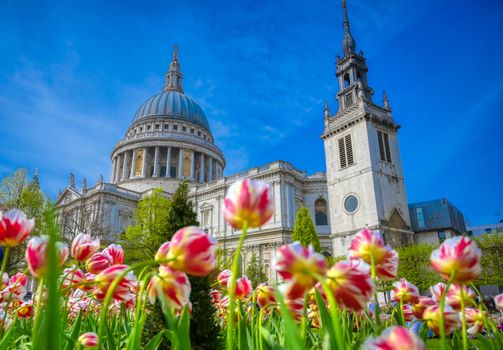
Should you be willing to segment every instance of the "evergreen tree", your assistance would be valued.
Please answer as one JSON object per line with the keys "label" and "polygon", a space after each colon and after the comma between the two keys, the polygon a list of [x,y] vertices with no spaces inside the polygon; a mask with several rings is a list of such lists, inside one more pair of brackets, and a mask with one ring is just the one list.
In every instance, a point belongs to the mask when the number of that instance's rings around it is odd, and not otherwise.
{"label": "evergreen tree", "polygon": [[313,222],[308,209],[304,207],[297,211],[296,220],[292,236],[292,241],[300,241],[301,244],[306,247],[311,244],[318,253],[321,250],[320,241]]}
{"label": "evergreen tree", "polygon": [[172,235],[166,224],[171,206],[171,201],[164,196],[162,189],[158,188],[153,190],[151,194],[141,199],[133,215],[134,225],[129,226],[126,230],[121,243],[125,252],[125,257],[128,263],[138,262],[152,259],[155,255],[160,245],[170,239]]}
{"label": "evergreen tree", "polygon": [[255,252],[254,251],[247,266],[246,270],[246,274],[251,281],[254,288],[255,287],[259,284],[267,281],[267,277],[263,270],[263,269]]}
{"label": "evergreen tree", "polygon": [[[189,276],[191,287],[191,292],[190,299],[192,303],[192,307],[190,329],[191,344],[194,349],[220,349],[222,344],[220,333],[220,328],[217,323],[216,312],[210,294],[211,287],[209,277],[199,277]],[[197,215],[194,211],[188,196],[189,192],[188,182],[184,181],[177,189],[174,194],[164,223],[165,227],[165,236],[164,241],[170,240],[175,233],[180,229],[187,226],[198,226]],[[162,316],[160,307],[156,306],[155,311],[146,322],[145,333],[146,337],[153,336],[159,332],[158,326]]]}

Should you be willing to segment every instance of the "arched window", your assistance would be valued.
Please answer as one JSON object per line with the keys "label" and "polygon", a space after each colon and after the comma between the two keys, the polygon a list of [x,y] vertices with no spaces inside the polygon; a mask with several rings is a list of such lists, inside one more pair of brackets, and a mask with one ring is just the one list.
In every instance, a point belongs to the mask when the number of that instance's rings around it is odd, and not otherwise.
{"label": "arched window", "polygon": [[321,198],[320,198],[315,201],[315,222],[316,226],[324,226],[328,225],[328,220],[327,211],[328,213],[327,207],[327,203],[325,199]]}

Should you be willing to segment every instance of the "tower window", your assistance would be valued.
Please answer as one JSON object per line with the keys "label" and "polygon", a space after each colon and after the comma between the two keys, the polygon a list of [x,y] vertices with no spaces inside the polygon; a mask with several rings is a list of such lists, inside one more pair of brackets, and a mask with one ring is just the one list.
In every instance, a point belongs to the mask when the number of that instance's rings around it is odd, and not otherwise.
{"label": "tower window", "polygon": [[315,201],[315,223],[317,226],[328,225],[327,208],[327,204],[325,200],[326,199],[320,198]]}
{"label": "tower window", "polygon": [[354,159],[352,147],[351,135],[349,134],[338,140],[339,151],[340,163],[340,167],[343,168],[350,166],[354,164]]}
{"label": "tower window", "polygon": [[169,126],[169,124],[164,124],[164,130],[168,130]]}
{"label": "tower window", "polygon": [[345,74],[344,77],[344,87],[347,88],[350,84],[350,79],[349,74]]}
{"label": "tower window", "polygon": [[155,127],[156,130],[159,130],[159,124],[156,124]]}
{"label": "tower window", "polygon": [[377,130],[377,134],[379,147],[379,152],[381,161],[387,162],[390,163],[392,162],[391,155],[389,139],[389,134],[380,130]]}
{"label": "tower window", "polygon": [[178,125],[174,124],[176,125],[173,125],[173,130],[177,130],[178,129]]}

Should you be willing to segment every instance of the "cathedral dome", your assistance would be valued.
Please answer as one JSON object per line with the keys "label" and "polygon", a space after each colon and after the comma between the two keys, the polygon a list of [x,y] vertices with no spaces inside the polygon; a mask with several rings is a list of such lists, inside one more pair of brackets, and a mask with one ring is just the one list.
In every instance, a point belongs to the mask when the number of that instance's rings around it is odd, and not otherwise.
{"label": "cathedral dome", "polygon": [[165,117],[173,119],[177,119],[190,122],[200,126],[210,131],[208,120],[201,107],[191,98],[187,96],[182,92],[173,90],[167,90],[151,97],[142,104],[137,111],[133,120],[134,123],[144,118],[153,117]]}

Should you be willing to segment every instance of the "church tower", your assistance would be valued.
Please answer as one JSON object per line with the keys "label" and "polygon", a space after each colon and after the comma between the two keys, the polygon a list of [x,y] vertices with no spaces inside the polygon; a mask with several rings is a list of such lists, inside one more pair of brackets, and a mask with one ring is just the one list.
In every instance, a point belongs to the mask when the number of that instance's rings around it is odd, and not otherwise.
{"label": "church tower", "polygon": [[373,102],[374,91],[368,85],[366,60],[362,51],[357,53],[355,40],[351,34],[345,0],[342,1],[344,35],[342,45],[343,58],[337,55],[336,72],[339,88],[336,97],[338,104],[338,111],[331,116],[328,105],[325,106],[324,131],[321,137],[324,141],[326,160],[331,229],[335,255],[345,255],[353,235],[365,227],[381,232],[386,242],[394,246],[411,243],[414,235],[410,230],[409,216],[397,134],[400,126],[394,122],[386,93],[383,96],[383,105],[379,106]]}

